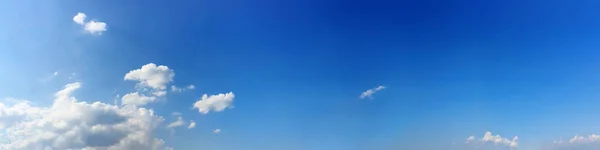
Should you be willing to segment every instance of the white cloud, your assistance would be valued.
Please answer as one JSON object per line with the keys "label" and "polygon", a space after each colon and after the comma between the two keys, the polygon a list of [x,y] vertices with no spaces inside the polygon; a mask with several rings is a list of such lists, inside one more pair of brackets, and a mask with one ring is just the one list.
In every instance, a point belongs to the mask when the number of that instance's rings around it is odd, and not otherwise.
{"label": "white cloud", "polygon": [[90,33],[95,34],[97,33],[100,34],[105,31],[107,31],[106,26],[108,25],[104,22],[98,22],[93,20],[85,24],[84,29]]}
{"label": "white cloud", "polygon": [[175,116],[180,116],[183,115],[179,112],[173,112],[172,115]]}
{"label": "white cloud", "polygon": [[545,149],[550,150],[596,150],[600,149],[600,135],[594,134],[590,134],[592,135],[585,136],[581,136],[577,135],[571,138],[567,141],[563,141],[562,139],[558,141],[555,141],[552,145]]}
{"label": "white cloud", "polygon": [[231,107],[235,96],[233,92],[228,92],[230,93],[214,95],[209,96],[206,94],[203,95],[202,98],[194,103],[194,108],[197,108],[200,113],[205,114],[209,113],[210,111],[214,111],[219,112]]}
{"label": "white cloud", "polygon": [[221,132],[221,129],[217,129],[213,130],[213,133],[217,134]]}
{"label": "white cloud", "polygon": [[56,76],[58,75],[58,72],[54,72],[53,75]]}
{"label": "white cloud", "polygon": [[172,128],[181,126],[185,124],[186,124],[185,121],[184,122],[181,116],[179,117],[178,117],[177,121],[171,123],[167,125],[168,128]]}
{"label": "white cloud", "polygon": [[499,135],[494,135],[490,132],[486,132],[484,135],[484,137],[478,140],[476,140],[475,136],[471,136],[467,138],[466,143],[469,144],[473,144],[481,146],[490,143],[495,145],[499,145],[507,147],[511,149],[517,148],[518,146],[518,137],[516,136],[511,139],[513,140],[510,140],[506,138],[504,138]]}
{"label": "white cloud", "polygon": [[22,150],[41,149],[85,149],[89,150],[94,149],[112,150],[133,149],[146,149],[150,150],[167,149],[171,149],[164,146],[165,142],[161,139],[155,138],[154,133],[157,128],[164,120],[162,117],[155,115],[152,109],[128,107],[123,107],[97,102],[92,103],[78,102],[76,98],[72,96],[73,92],[81,87],[80,83],[76,82],[65,86],[64,89],[56,93],[52,106],[48,107],[37,107],[31,106],[27,103],[20,103],[10,106],[0,103],[0,118],[4,133],[0,135],[0,139],[4,139],[10,143],[0,143],[0,149]]}
{"label": "white cloud", "polygon": [[171,85],[171,91],[176,92],[183,92],[183,91],[195,89],[195,86],[194,85],[190,85],[186,87],[182,88],[179,88],[173,85],[172,87]]}
{"label": "white cloud", "polygon": [[147,104],[148,103],[153,102],[158,98],[151,96],[146,96],[137,92],[133,92],[135,93],[129,93],[123,96],[121,101],[122,105],[123,105],[142,106]]}
{"label": "white cloud", "polygon": [[156,91],[152,93],[154,95],[160,97],[164,96],[168,93],[165,91]]}
{"label": "white cloud", "polygon": [[85,20],[87,17],[87,15],[83,13],[79,12],[76,16],[73,17],[73,21],[78,24],[83,26],[84,30],[92,34],[100,34],[105,31],[107,31],[107,25],[105,22],[101,22],[93,20],[86,22]]}
{"label": "white cloud", "polygon": [[78,24],[83,25],[85,25],[85,20],[87,16],[83,13],[79,12],[78,14],[77,12],[77,15],[73,17],[73,21]]}
{"label": "white cloud", "polygon": [[174,76],[175,76],[174,71],[163,65],[158,66],[154,63],[150,63],[143,66],[139,69],[136,69],[131,71],[125,75],[124,80],[130,80],[139,81],[138,86],[143,87],[147,87],[152,88],[156,90],[165,90],[168,83],[172,81]]}
{"label": "white cloud", "polygon": [[190,121],[190,125],[189,123],[188,129],[190,129],[195,128],[196,124],[195,121],[191,120]]}
{"label": "white cloud", "polygon": [[378,86],[378,87],[371,89],[369,89],[361,94],[360,97],[361,99],[368,98],[372,98],[372,95],[381,90],[385,89],[387,87],[383,86]]}

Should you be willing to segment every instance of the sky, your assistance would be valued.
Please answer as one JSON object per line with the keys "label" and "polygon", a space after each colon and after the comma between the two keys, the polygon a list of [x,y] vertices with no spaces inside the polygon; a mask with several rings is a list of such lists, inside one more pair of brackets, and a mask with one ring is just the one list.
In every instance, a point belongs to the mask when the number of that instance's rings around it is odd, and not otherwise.
{"label": "sky", "polygon": [[600,149],[600,101],[600,58],[599,1],[585,0],[564,1],[470,0],[425,0],[421,1],[257,0],[144,1],[138,0],[0,0],[0,131],[0,149],[15,150],[109,149],[220,150],[256,149],[267,150],[387,150],[419,149],[424,150],[591,150]]}

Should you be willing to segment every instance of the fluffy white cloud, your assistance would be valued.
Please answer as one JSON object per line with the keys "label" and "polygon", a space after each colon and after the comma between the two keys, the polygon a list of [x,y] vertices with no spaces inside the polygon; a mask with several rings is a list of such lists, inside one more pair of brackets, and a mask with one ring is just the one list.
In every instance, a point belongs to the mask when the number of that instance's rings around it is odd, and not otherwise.
{"label": "fluffy white cloud", "polygon": [[56,76],[58,75],[58,72],[54,72],[53,75]]}
{"label": "fluffy white cloud", "polygon": [[177,121],[171,123],[167,125],[168,128],[172,128],[181,126],[185,124],[186,124],[185,121],[184,122],[181,116],[179,117],[178,117]]}
{"label": "fluffy white cloud", "polygon": [[164,146],[164,141],[154,136],[154,132],[157,128],[164,120],[162,117],[155,115],[151,109],[130,107],[123,107],[97,102],[92,103],[78,102],[76,98],[71,96],[74,91],[82,86],[78,82],[66,85],[64,89],[56,93],[52,106],[48,107],[37,107],[31,106],[27,103],[20,103],[10,106],[0,103],[0,120],[5,130],[4,134],[0,135],[0,139],[11,142],[6,142],[0,143],[0,149],[20,150],[47,149],[82,149],[91,150],[95,149],[110,150],[139,149],[157,150],[160,149],[171,149]]}
{"label": "fluffy white cloud", "polygon": [[139,69],[136,69],[131,71],[125,75],[124,80],[132,80],[141,82],[137,86],[144,87],[149,87],[156,90],[165,90],[168,83],[172,81],[174,76],[175,76],[174,71],[163,65],[158,66],[154,63],[150,63],[143,66]]}
{"label": "fluffy white cloud", "polygon": [[133,92],[135,93],[129,93],[123,96],[122,99],[122,105],[141,106],[148,104],[148,103],[156,101],[157,98],[152,96],[146,96],[137,92]]}
{"label": "fluffy white cloud", "polygon": [[93,20],[85,24],[84,29],[90,33],[94,34],[96,33],[100,34],[105,31],[107,31],[106,26],[107,28],[107,24],[104,22],[98,22]]}
{"label": "fluffy white cloud", "polygon": [[372,95],[381,90],[385,89],[387,87],[383,86],[379,86],[372,89],[369,89],[361,94],[360,97],[361,99],[368,98],[372,98]]}
{"label": "fluffy white cloud", "polygon": [[600,135],[592,134],[591,135],[585,136],[580,136],[578,135],[571,138],[567,141],[562,140],[556,141],[550,146],[544,149],[549,150],[596,150],[600,149]]}
{"label": "fluffy white cloud", "polygon": [[93,20],[86,22],[85,20],[87,17],[88,16],[83,13],[79,12],[76,16],[73,17],[73,21],[78,24],[83,26],[84,30],[92,34],[100,34],[105,31],[107,31],[107,25],[105,22],[101,22]]}
{"label": "fluffy white cloud", "polygon": [[217,129],[213,130],[213,133],[217,134],[221,132],[221,129]]}
{"label": "fluffy white cloud", "polygon": [[209,113],[210,111],[214,111],[219,112],[231,107],[235,96],[233,92],[228,93],[208,96],[207,94],[204,94],[201,99],[195,102],[193,106],[195,107],[193,108],[197,108],[200,113],[205,114]]}
{"label": "fluffy white cloud", "polygon": [[188,129],[190,129],[195,128],[196,124],[195,121],[191,120],[190,121],[190,125],[189,123]]}
{"label": "fluffy white cloud", "polygon": [[186,87],[182,88],[177,87],[173,85],[172,87],[171,85],[171,91],[176,92],[183,92],[183,91],[195,89],[195,86],[194,85],[190,85]]}
{"label": "fluffy white cloud", "polygon": [[77,12],[77,15],[73,17],[73,21],[78,24],[83,25],[85,25],[85,19],[88,17],[83,13],[79,12],[78,14]]}
{"label": "fluffy white cloud", "polygon": [[467,144],[473,144],[479,146],[486,146],[486,144],[490,143],[495,145],[499,145],[507,147],[511,149],[517,148],[518,146],[518,137],[516,136],[511,139],[513,140],[510,140],[506,138],[504,138],[499,135],[494,135],[490,132],[486,132],[483,138],[482,138],[478,140],[473,136],[468,137],[466,141]]}

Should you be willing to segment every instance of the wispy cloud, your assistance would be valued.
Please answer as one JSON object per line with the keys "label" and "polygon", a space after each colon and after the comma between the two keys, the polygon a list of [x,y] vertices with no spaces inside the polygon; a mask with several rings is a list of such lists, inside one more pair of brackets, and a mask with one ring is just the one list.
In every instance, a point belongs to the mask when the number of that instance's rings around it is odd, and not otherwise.
{"label": "wispy cloud", "polygon": [[385,89],[387,87],[383,86],[379,86],[371,89],[369,89],[361,94],[360,97],[362,99],[368,98],[372,98],[372,95],[381,90]]}

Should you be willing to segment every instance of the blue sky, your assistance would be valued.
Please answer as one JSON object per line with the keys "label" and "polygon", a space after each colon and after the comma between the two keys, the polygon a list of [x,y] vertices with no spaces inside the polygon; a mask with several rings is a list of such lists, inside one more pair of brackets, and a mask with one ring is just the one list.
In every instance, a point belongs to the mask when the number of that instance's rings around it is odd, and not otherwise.
{"label": "blue sky", "polygon": [[[264,0],[173,1],[69,0],[12,0],[0,2],[0,83],[0,137],[0,148],[13,148],[10,141],[28,141],[33,137],[9,138],[9,130],[24,123],[37,121],[35,116],[54,121],[79,122],[71,125],[86,129],[98,121],[84,122],[86,115],[94,119],[93,111],[67,119],[39,112],[56,111],[61,101],[69,101],[68,96],[78,99],[64,104],[106,113],[115,111],[117,119],[132,120],[148,117],[147,123],[157,126],[130,130],[105,122],[116,135],[143,133],[164,141],[164,146],[176,149],[199,149],[222,150],[252,149],[327,150],[335,149],[364,150],[422,149],[427,150],[450,149],[545,149],[578,148],[598,149],[597,138],[591,135],[600,132],[598,92],[600,88],[598,41],[600,37],[598,1],[480,1],[474,0],[452,1],[346,1],[294,0],[286,1]],[[35,143],[50,148],[80,148],[116,144],[94,142],[51,144],[52,140]],[[147,104],[125,105],[124,96],[136,92],[140,101],[145,95]],[[85,30],[91,20],[106,24],[106,30]],[[361,100],[361,93],[379,86],[386,87]],[[153,109],[154,115],[137,115],[129,110]],[[72,20],[80,12],[88,16],[82,24]],[[186,123],[172,128],[166,127],[179,117]],[[195,87],[180,92],[171,90],[171,85],[182,89],[190,85]],[[210,111],[205,113],[195,106],[198,101]],[[127,79],[126,74],[140,70],[137,76]],[[187,129],[191,119],[197,124],[194,128]],[[48,129],[40,127],[30,131],[42,132]],[[102,136],[110,141],[120,136]],[[147,71],[141,66],[156,64]],[[92,137],[81,132],[77,137]],[[107,105],[94,106],[97,101]],[[152,94],[165,91],[166,95]]]}

